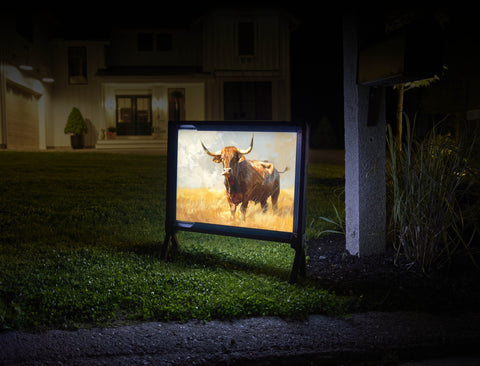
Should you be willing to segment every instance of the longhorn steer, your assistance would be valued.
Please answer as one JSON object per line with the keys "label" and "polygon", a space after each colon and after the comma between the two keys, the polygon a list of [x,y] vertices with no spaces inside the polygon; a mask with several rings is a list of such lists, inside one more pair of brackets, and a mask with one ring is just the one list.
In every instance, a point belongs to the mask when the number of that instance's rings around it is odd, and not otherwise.
{"label": "longhorn steer", "polygon": [[[223,170],[224,182],[231,214],[231,219],[234,219],[237,206],[241,204],[240,209],[244,220],[249,201],[253,201],[260,204],[264,213],[268,209],[267,199],[271,196],[273,210],[277,210],[277,203],[280,191],[280,178],[279,173],[272,163],[267,161],[247,160],[244,156],[252,151],[253,145],[253,135],[249,146],[246,150],[239,149],[233,146],[228,146],[217,152],[210,152],[201,141],[204,150],[208,155],[212,156],[214,163],[223,163]],[[288,170],[287,167],[282,173]]]}

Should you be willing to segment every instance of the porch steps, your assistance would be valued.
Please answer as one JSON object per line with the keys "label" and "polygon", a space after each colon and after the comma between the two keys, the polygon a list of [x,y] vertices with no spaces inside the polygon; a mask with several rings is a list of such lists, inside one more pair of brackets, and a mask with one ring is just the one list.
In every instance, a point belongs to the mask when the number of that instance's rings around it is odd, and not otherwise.
{"label": "porch steps", "polygon": [[134,137],[128,138],[118,138],[112,139],[98,140],[96,144],[96,149],[110,149],[108,150],[117,149],[147,150],[154,150],[160,153],[167,153],[167,140],[159,139]]}

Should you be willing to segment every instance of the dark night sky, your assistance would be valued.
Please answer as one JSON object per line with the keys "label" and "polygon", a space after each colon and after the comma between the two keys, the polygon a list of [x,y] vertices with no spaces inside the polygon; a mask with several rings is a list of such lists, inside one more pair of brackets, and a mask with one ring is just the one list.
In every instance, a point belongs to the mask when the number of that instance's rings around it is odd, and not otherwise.
{"label": "dark night sky", "polygon": [[323,117],[327,117],[335,124],[343,125],[343,89],[342,30],[341,16],[340,12],[324,11],[309,11],[309,9],[304,9],[296,14],[300,22],[297,30],[292,33],[291,46],[291,56],[292,68],[291,72],[292,84],[292,119],[307,120],[314,124]]}

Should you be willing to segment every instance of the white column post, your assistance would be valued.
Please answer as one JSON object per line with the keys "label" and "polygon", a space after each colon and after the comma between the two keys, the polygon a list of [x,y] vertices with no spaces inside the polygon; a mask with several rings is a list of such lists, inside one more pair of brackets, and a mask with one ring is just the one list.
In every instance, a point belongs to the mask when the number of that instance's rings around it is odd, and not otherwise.
{"label": "white column post", "polygon": [[[351,254],[364,256],[385,251],[386,207],[385,164],[385,96],[384,89],[380,87],[374,88],[357,84],[357,79],[359,32],[355,15],[351,14],[345,16],[343,26],[344,76],[344,112],[345,134],[345,187],[346,221],[346,248]],[[376,108],[369,113],[369,100],[372,96],[375,91]]]}

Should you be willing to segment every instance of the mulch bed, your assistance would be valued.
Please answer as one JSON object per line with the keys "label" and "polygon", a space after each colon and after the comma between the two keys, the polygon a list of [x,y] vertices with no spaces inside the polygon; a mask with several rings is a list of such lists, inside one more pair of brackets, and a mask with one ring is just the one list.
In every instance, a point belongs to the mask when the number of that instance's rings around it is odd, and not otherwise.
{"label": "mulch bed", "polygon": [[357,311],[421,311],[436,312],[477,311],[480,307],[480,270],[475,267],[470,259],[465,256],[458,255],[450,266],[434,273],[425,274],[420,269],[403,258],[394,263],[395,254],[393,249],[388,249],[382,254],[361,257],[350,255],[345,248],[345,236],[333,234],[309,241],[307,245],[307,277],[323,288],[333,291],[339,295],[353,296],[357,301],[355,306]]}

